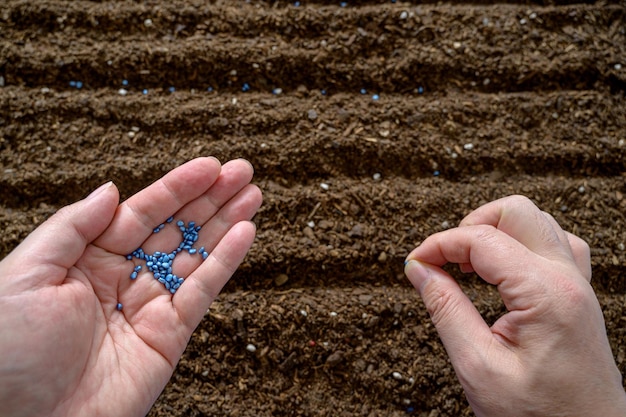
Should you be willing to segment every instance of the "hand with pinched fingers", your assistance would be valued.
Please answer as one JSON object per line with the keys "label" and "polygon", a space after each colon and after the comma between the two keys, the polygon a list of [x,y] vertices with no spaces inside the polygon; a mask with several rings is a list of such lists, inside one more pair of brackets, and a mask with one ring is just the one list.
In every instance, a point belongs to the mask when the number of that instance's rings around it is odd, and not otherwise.
{"label": "hand with pinched fingers", "polygon": [[[0,307],[3,317],[0,321],[0,416],[141,416],[147,413],[169,379],[192,333],[213,301],[244,258],[254,239],[255,227],[250,221],[262,202],[260,190],[250,183],[254,171],[246,160],[234,160],[222,165],[214,158],[198,158],[178,167],[150,186],[120,204],[117,188],[111,183],[105,184],[83,200],[61,209],[32,233],[0,263]],[[181,252],[173,262],[173,269],[186,280],[173,295],[144,268],[133,281],[130,277],[136,262],[126,256],[140,246],[149,253],[180,243],[180,234],[175,227],[153,233],[154,228],[172,216],[185,222],[195,221],[200,227],[197,244],[206,248],[207,257]]]}
{"label": "hand with pinched fingers", "polygon": [[[626,400],[621,377],[609,346],[601,308],[590,284],[591,276],[589,247],[583,240],[563,230],[552,216],[538,209],[529,199],[519,196],[511,196],[484,205],[467,216],[458,227],[432,235],[408,255],[404,272],[420,294],[430,314],[474,412],[480,416],[626,416]],[[455,280],[440,267],[447,263],[457,263],[464,272],[474,272],[487,282],[496,285],[508,312],[489,327]]]}

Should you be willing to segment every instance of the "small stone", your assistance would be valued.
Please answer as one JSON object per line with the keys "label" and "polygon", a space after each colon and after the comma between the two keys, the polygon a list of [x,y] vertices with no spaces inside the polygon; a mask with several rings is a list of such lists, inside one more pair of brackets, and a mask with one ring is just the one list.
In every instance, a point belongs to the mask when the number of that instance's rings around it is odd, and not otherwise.
{"label": "small stone", "polygon": [[153,25],[153,23],[152,19],[148,18],[144,20],[144,25],[147,27],[152,27]]}
{"label": "small stone", "polygon": [[287,274],[280,274],[274,278],[274,284],[277,286],[281,286],[285,284],[289,279],[289,278]]}
{"label": "small stone", "polygon": [[619,243],[617,246],[620,251],[624,251],[626,248],[624,244],[625,243]]}
{"label": "small stone", "polygon": [[257,349],[255,345],[251,344],[249,344],[246,346],[246,350],[252,353],[256,352]]}
{"label": "small stone", "polygon": [[400,15],[400,19],[403,20],[407,19],[409,15],[408,16],[408,12],[404,11],[402,11]]}
{"label": "small stone", "polygon": [[325,183],[321,183],[320,186],[323,190],[328,191],[330,187],[329,184]]}
{"label": "small stone", "polygon": [[303,317],[307,317],[308,315],[307,311],[303,309],[302,308],[299,312]]}
{"label": "small stone", "polygon": [[581,185],[578,189],[578,192],[582,194],[585,193],[586,190],[584,186]]}
{"label": "small stone", "polygon": [[622,69],[622,65],[619,63],[617,63],[614,65],[614,69],[619,71],[620,70]]}
{"label": "small stone", "polygon": [[401,380],[403,379],[402,375],[398,372],[393,372],[392,375],[393,378],[397,380]]}
{"label": "small stone", "polygon": [[318,117],[318,115],[316,111],[312,109],[311,109],[307,112],[307,116],[309,120],[313,121],[317,119]]}
{"label": "small stone", "polygon": [[463,145],[463,148],[466,150],[472,150],[474,147],[475,146],[471,143],[467,143]]}
{"label": "small stone", "polygon": [[373,176],[373,180],[376,181],[380,181],[382,177],[383,176],[379,173],[375,173]]}
{"label": "small stone", "polygon": [[118,90],[118,94],[122,95],[123,96],[127,95],[128,91],[126,89],[122,88]]}
{"label": "small stone", "polygon": [[385,251],[384,251],[379,254],[378,259],[379,262],[383,263],[387,261],[388,257]]}

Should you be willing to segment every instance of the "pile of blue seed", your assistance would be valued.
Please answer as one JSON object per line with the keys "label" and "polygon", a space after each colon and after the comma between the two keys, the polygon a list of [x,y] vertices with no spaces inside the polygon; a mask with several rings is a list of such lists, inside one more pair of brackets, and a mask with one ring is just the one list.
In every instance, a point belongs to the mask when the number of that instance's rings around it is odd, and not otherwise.
{"label": "pile of blue seed", "polygon": [[[169,253],[165,252],[157,251],[150,255],[145,253],[142,248],[138,248],[130,254],[126,255],[128,260],[135,258],[144,261],[146,267],[161,284],[173,295],[184,281],[184,277],[179,277],[173,273],[172,266],[174,260],[177,254],[185,250],[190,254],[194,254],[198,253],[205,260],[209,255],[203,246],[199,249],[194,248],[194,245],[198,239],[198,232],[202,229],[191,220],[187,225],[180,219],[176,224],[182,234],[182,240],[176,249]],[[130,275],[130,279],[135,280],[142,269],[142,265],[137,265]],[[159,233],[166,225],[166,223],[172,223],[174,219],[171,216],[165,223],[161,224],[154,229],[152,233]]]}

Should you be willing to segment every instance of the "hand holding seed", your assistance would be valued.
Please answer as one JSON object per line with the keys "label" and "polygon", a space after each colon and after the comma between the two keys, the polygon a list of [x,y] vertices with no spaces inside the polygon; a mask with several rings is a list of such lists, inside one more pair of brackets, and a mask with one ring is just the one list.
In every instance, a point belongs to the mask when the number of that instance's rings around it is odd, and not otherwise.
{"label": "hand holding seed", "polygon": [[[564,231],[550,215],[541,211],[525,197],[513,196],[490,203],[474,211],[463,220],[458,228],[447,230],[429,237],[407,257],[405,272],[421,296],[439,333],[471,406],[477,416],[557,416],[626,416],[626,398],[622,384],[622,379],[611,352],[599,303],[589,283],[591,276],[589,248],[581,239]],[[496,286],[508,311],[491,326],[487,325],[455,280],[440,267],[449,262],[459,264],[464,272],[474,271],[484,280]]]}
{"label": "hand holding seed", "polygon": [[[261,203],[261,191],[250,183],[253,172],[248,161],[236,160],[222,165],[214,158],[199,158],[175,169],[147,188],[120,204],[117,188],[111,183],[105,184],[85,199],[62,209],[29,235],[13,252],[0,262],[0,310],[4,318],[0,321],[0,416],[136,416],[145,415],[169,379],[191,335],[211,303],[242,261],[254,239],[255,227],[250,221]],[[147,267],[146,257],[127,257],[139,248],[151,256],[157,252],[176,254],[153,270]],[[170,227],[159,227],[172,217],[179,220],[187,227],[194,221],[193,232],[183,233],[175,221]],[[185,277],[184,282],[170,278],[169,289],[155,275],[169,269],[176,278]],[[182,238],[192,245],[178,250]]]}

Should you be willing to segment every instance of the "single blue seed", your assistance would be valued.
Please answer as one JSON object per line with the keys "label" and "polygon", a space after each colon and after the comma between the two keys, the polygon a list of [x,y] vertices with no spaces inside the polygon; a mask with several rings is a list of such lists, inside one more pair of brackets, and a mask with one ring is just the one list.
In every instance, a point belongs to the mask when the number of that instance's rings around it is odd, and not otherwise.
{"label": "single blue seed", "polygon": [[195,254],[197,250],[194,248],[188,250],[189,254]]}
{"label": "single blue seed", "polygon": [[123,80],[122,81],[122,85],[127,86],[129,82],[127,82],[129,81],[125,79]]}
{"label": "single blue seed", "polygon": [[178,284],[182,284],[184,282],[184,278],[178,278]]}
{"label": "single blue seed", "polygon": [[173,278],[173,276],[171,273],[167,275],[165,279],[167,280],[165,281],[171,282]]}
{"label": "single blue seed", "polygon": [[378,94],[374,94],[372,97],[373,100],[375,101],[379,100],[379,96]]}
{"label": "single blue seed", "polygon": [[172,93],[174,93],[176,91],[175,87],[171,86],[169,88],[169,92]]}
{"label": "single blue seed", "polygon": [[184,226],[184,222],[181,220],[180,220],[176,222],[177,226]]}
{"label": "single blue seed", "polygon": [[180,284],[176,283],[177,284],[174,284],[172,288],[176,290],[180,287]]}
{"label": "single blue seed", "polygon": [[191,228],[195,226],[195,222],[194,221],[190,221],[192,222],[189,222],[188,226]]}
{"label": "single blue seed", "polygon": [[365,94],[367,93],[367,90],[363,88],[363,89],[360,90],[360,93],[364,95]]}
{"label": "single blue seed", "polygon": [[161,230],[158,226],[157,228],[153,229],[153,233],[157,233]]}
{"label": "single blue seed", "polygon": [[248,83],[244,83],[242,87],[242,91],[245,92],[249,91],[250,89],[250,85]]}
{"label": "single blue seed", "polygon": [[167,223],[171,223],[174,219],[174,217],[173,216],[169,217],[166,221]]}
{"label": "single blue seed", "polygon": [[169,290],[171,294],[175,294],[176,293],[176,289],[172,288],[169,289],[171,290]]}
{"label": "single blue seed", "polygon": [[161,256],[161,252],[158,251],[154,253],[153,257],[156,257],[157,258]]}
{"label": "single blue seed", "polygon": [[136,280],[138,273],[137,275],[137,271],[133,271],[130,275],[130,279],[134,280],[135,278]]}
{"label": "single blue seed", "polygon": [[205,251],[203,252],[202,253],[202,257],[203,259],[207,259],[207,258],[209,255],[209,253]]}
{"label": "single blue seed", "polygon": [[70,81],[69,83],[70,87],[76,87],[76,81]]}
{"label": "single blue seed", "polygon": [[128,254],[130,255],[126,255],[127,260],[132,260],[133,256],[132,254]]}
{"label": "single blue seed", "polygon": [[322,89],[320,92],[321,94],[325,96],[327,93],[325,89]]}
{"label": "single blue seed", "polygon": [[162,277],[158,278],[158,281],[163,284],[167,283],[165,282],[167,281],[163,278]]}
{"label": "single blue seed", "polygon": [[424,92],[424,88],[421,86],[419,86],[418,89],[418,94],[422,94]]}
{"label": "single blue seed", "polygon": [[118,301],[116,308],[119,312],[120,311],[124,308],[123,307],[122,303],[119,303]]}
{"label": "single blue seed", "polygon": [[83,87],[83,83],[81,81],[77,81],[76,83],[76,87],[77,89],[81,89]]}
{"label": "single blue seed", "polygon": [[168,257],[171,261],[172,260],[175,258],[175,254],[173,253],[172,253],[168,255]]}
{"label": "single blue seed", "polygon": [[144,94],[142,95],[147,95],[148,93],[148,89],[143,89],[142,93]]}
{"label": "single blue seed", "polygon": [[436,170],[436,172],[435,170],[433,174],[434,176],[438,176],[440,175],[440,171]]}
{"label": "single blue seed", "polygon": [[171,287],[171,284],[170,283],[166,281],[164,284],[165,287],[168,291]]}
{"label": "single blue seed", "polygon": [[141,265],[137,265],[134,270],[136,271],[140,271],[142,268],[142,266]]}
{"label": "single blue seed", "polygon": [[213,91],[213,87],[208,87],[207,90],[207,92],[212,92]]}

